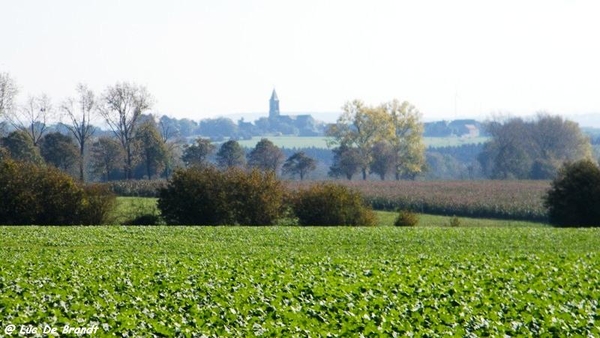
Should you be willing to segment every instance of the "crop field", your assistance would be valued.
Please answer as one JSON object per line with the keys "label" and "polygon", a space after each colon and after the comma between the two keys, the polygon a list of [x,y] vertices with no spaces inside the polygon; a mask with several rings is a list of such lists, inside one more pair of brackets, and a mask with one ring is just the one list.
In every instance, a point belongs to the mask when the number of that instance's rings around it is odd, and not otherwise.
{"label": "crop field", "polygon": [[[546,211],[543,205],[543,197],[551,186],[549,181],[495,181],[489,180],[481,181],[360,181],[337,180],[337,182],[353,188],[361,192],[365,198],[375,209],[384,210],[409,209],[422,213],[444,215],[454,215],[468,217],[509,219],[539,221],[543,221],[547,219]],[[288,186],[295,189],[315,182],[288,182]]]}
{"label": "crop field", "polygon": [[[327,148],[327,137],[317,136],[319,137],[307,137],[285,136],[268,136],[267,138],[273,142],[277,147],[284,147],[289,149],[294,148],[308,148],[312,147],[319,148]],[[475,137],[471,138],[453,137],[424,137],[424,142],[427,147],[436,148],[450,146],[459,146],[469,144],[485,143],[490,139],[487,137]],[[238,141],[241,146],[248,148],[254,148],[262,137],[254,137],[249,140],[242,140]]]}
{"label": "crop field", "polygon": [[506,228],[377,227],[367,228],[235,227],[0,227],[0,332],[5,333],[8,328],[41,332],[44,328],[86,327],[98,329],[96,336],[114,335],[127,337],[170,336],[192,337],[207,336],[385,336],[404,335],[431,336],[444,335],[467,336],[600,336],[600,229]]}

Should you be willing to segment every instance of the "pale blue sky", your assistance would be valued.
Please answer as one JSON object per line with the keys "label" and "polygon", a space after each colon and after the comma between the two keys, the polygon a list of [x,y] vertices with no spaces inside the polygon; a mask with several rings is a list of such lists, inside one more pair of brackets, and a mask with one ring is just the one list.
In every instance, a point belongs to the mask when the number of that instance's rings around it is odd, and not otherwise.
{"label": "pale blue sky", "polygon": [[180,117],[200,118],[244,112],[266,112],[272,87],[277,88],[282,112],[309,112],[338,111],[345,101],[357,98],[376,104],[396,98],[412,102],[423,114],[425,119],[450,119],[461,116],[486,117],[493,113],[531,114],[540,110],[564,114],[600,112],[600,1],[382,1],[280,1],[270,0],[172,1],[0,0],[0,72],[9,72],[21,89],[19,99],[24,100],[28,94],[47,93],[57,102],[72,94],[77,83],[85,82],[98,91],[121,80],[145,85],[156,99],[155,112]]}

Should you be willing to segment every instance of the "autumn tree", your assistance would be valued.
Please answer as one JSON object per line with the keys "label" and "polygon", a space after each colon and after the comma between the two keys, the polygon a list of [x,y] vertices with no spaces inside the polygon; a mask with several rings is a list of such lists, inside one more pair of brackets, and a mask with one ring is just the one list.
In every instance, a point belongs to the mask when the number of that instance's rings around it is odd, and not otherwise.
{"label": "autumn tree", "polygon": [[392,152],[391,156],[395,163],[395,176],[396,180],[403,178],[414,179],[416,175],[422,173],[426,167],[425,146],[423,142],[423,134],[424,128],[421,119],[421,114],[413,105],[406,101],[401,102],[395,99],[390,102],[381,105],[381,109],[385,110],[391,117],[393,133],[393,137],[388,141],[392,148]]}
{"label": "autumn tree", "polygon": [[197,138],[194,144],[186,146],[184,149],[182,159],[186,166],[203,166],[209,163],[208,162],[209,156],[213,154],[216,148],[209,139]]}
{"label": "autumn tree", "polygon": [[243,167],[246,163],[246,157],[244,149],[240,145],[237,141],[233,140],[228,141],[223,143],[219,149],[216,155],[217,160],[217,164],[220,168]]}
{"label": "autumn tree", "polygon": [[552,116],[545,114],[539,114],[536,118],[528,121],[520,118],[513,118],[503,122],[494,121],[486,123],[486,128],[492,139],[485,145],[483,151],[478,158],[487,176],[494,179],[550,179],[554,176],[563,163],[591,158],[591,147],[589,138],[583,134],[577,123],[564,119],[559,116]]}
{"label": "autumn tree", "polygon": [[149,110],[152,106],[152,98],[145,87],[125,82],[108,87],[102,96],[99,111],[102,116],[122,146],[125,156],[125,164],[124,169],[126,178],[131,180],[134,161],[135,149],[135,138],[139,123],[140,118],[145,111]]}
{"label": "autumn tree", "polygon": [[368,170],[373,159],[373,146],[378,142],[393,138],[393,132],[391,118],[384,110],[378,107],[372,107],[365,105],[361,100],[355,100],[347,103],[343,106],[343,113],[338,119],[336,123],[327,130],[327,136],[331,137],[330,145],[343,145],[347,147],[357,149],[357,156],[362,174],[363,180],[367,179]]}
{"label": "autumn tree", "polygon": [[310,172],[316,170],[316,160],[308,156],[302,151],[295,153],[288,158],[283,165],[282,170],[283,174],[288,174],[292,176],[299,175],[301,181]]}
{"label": "autumn tree", "polygon": [[96,128],[92,125],[92,121],[97,110],[97,104],[94,92],[83,84],[78,84],[76,90],[77,96],[73,98],[68,98],[61,104],[60,109],[63,114],[70,121],[65,125],[77,142],[79,157],[79,178],[81,182],[85,181],[86,153],[86,147],[89,141],[95,132]]}
{"label": "autumn tree", "polygon": [[91,148],[91,163],[93,171],[97,174],[101,176],[104,181],[108,181],[112,179],[111,175],[123,162],[125,158],[125,153],[121,144],[118,140],[110,137],[100,137],[93,144]]}
{"label": "autumn tree", "polygon": [[63,171],[69,173],[78,160],[78,155],[79,153],[76,145],[71,137],[62,134],[58,132],[53,132],[45,135],[40,142],[40,153],[47,164],[50,164]]}
{"label": "autumn tree", "polygon": [[249,166],[265,172],[269,171],[277,173],[284,160],[285,155],[283,153],[273,142],[263,137],[256,145],[254,149],[248,154],[248,164]]}

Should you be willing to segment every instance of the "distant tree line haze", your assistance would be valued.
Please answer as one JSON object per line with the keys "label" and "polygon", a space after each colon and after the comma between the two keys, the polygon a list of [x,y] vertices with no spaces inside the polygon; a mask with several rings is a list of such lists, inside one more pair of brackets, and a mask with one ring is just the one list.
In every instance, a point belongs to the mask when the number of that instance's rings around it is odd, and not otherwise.
{"label": "distant tree line haze", "polygon": [[[475,179],[553,179],[563,163],[594,158],[594,150],[587,135],[573,122],[558,116],[540,114],[533,119],[516,118],[482,123],[472,120],[447,121],[423,123],[416,107],[405,101],[395,100],[372,106],[360,100],[346,101],[337,122],[328,125],[315,120],[309,115],[282,115],[279,109],[279,98],[274,90],[269,101],[269,115],[252,123],[241,120],[236,123],[227,118],[214,118],[197,121],[150,114],[155,100],[148,89],[135,83],[122,82],[111,85],[97,93],[84,84],[75,86],[72,96],[56,102],[43,93],[17,100],[20,91],[17,83],[8,73],[0,73],[0,157],[43,166],[52,166],[84,182],[119,180],[169,178],[177,168],[213,166],[222,170],[235,168],[275,173],[279,177],[301,180],[329,178],[347,180],[358,178],[382,180]],[[299,136],[321,136],[327,139],[327,146],[279,147],[275,140],[282,135],[299,141],[308,139]],[[424,146],[433,138],[440,140],[461,140],[453,145]],[[245,143],[259,138],[258,143]]]}

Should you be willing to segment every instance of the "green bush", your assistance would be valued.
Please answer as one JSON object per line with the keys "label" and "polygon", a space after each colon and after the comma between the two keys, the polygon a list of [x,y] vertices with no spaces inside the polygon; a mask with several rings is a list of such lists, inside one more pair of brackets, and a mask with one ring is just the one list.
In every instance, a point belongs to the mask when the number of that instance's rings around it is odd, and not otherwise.
{"label": "green bush", "polygon": [[370,207],[366,205],[360,193],[341,185],[329,183],[324,183],[311,186],[307,189],[297,191],[295,196],[291,200],[293,211],[297,218],[300,225],[327,226],[345,225],[354,226],[370,226],[375,225],[376,221],[375,215]]}
{"label": "green bush", "polygon": [[197,225],[270,225],[275,224],[282,214],[284,189],[273,173],[263,173],[256,171],[247,172],[237,168],[232,168],[225,171],[220,171],[213,167],[194,167],[177,171],[169,181],[167,187],[160,189],[159,194],[158,206],[163,216],[168,224]]}
{"label": "green bush", "polygon": [[449,221],[448,226],[453,227],[460,227],[461,225],[461,221],[457,216],[453,216]]}
{"label": "green bush", "polygon": [[13,225],[17,224],[26,225],[32,224],[41,225],[54,225],[99,224],[103,222],[114,202],[111,203],[111,194],[106,194],[95,188],[84,189],[75,182],[72,177],[52,167],[41,167],[36,164],[7,160],[0,162],[0,220],[5,224]]}
{"label": "green bush", "polygon": [[600,169],[597,164],[589,160],[583,160],[573,163],[564,165],[560,170],[557,176],[553,181],[550,189],[544,199],[544,205],[548,210],[549,220],[551,224],[563,227],[579,227],[600,226]]}
{"label": "green bush", "polygon": [[400,210],[394,224],[396,226],[415,226],[419,223],[419,218],[417,214],[413,212],[406,210]]}

